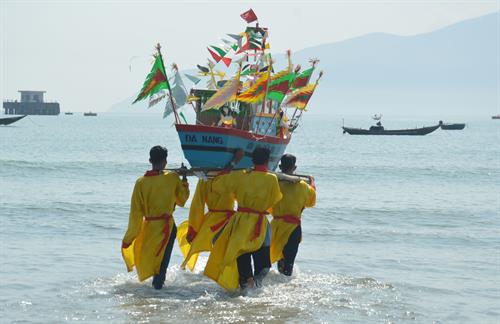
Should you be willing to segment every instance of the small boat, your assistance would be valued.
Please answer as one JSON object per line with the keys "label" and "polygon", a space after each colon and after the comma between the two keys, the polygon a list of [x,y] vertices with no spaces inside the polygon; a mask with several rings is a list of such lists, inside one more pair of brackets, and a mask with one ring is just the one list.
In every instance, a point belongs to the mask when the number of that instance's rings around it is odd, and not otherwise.
{"label": "small boat", "polygon": [[73,115],[73,112],[65,112],[65,115]]}
{"label": "small boat", "polygon": [[382,115],[376,115],[372,118],[378,121],[375,126],[372,126],[368,129],[357,128],[345,127],[343,125],[343,134],[347,133],[351,135],[425,135],[430,133],[434,131],[442,125],[440,124],[433,126],[419,128],[409,129],[390,130],[386,130],[382,125],[380,120],[381,120]]}
{"label": "small boat", "polygon": [[500,114],[496,115],[494,115],[490,118],[495,119],[500,119]]}
{"label": "small boat", "polygon": [[466,124],[464,123],[460,123],[446,124],[441,122],[443,121],[440,121],[441,129],[446,130],[462,130],[464,129]]}
{"label": "small boat", "polygon": [[84,112],[84,114],[82,115],[87,116],[97,116],[97,113],[91,112]]}
{"label": "small boat", "polygon": [[0,117],[0,125],[8,125],[13,123],[27,116],[28,115],[21,115],[23,116],[7,117]]}

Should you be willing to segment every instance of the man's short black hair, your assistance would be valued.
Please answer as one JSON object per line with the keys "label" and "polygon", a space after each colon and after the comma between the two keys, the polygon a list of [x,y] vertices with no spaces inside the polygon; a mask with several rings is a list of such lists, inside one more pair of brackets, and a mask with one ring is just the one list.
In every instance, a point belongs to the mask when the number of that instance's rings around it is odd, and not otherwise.
{"label": "man's short black hair", "polygon": [[150,151],[150,162],[154,164],[155,163],[160,163],[166,160],[168,154],[168,150],[165,147],[157,145],[157,146],[152,147]]}
{"label": "man's short black hair", "polygon": [[281,157],[280,164],[280,169],[284,172],[292,170],[295,166],[296,162],[296,158],[294,155],[290,154],[285,154]]}
{"label": "man's short black hair", "polygon": [[262,147],[256,147],[252,153],[252,160],[254,165],[261,165],[266,164],[269,162],[270,156],[270,151],[268,148]]}

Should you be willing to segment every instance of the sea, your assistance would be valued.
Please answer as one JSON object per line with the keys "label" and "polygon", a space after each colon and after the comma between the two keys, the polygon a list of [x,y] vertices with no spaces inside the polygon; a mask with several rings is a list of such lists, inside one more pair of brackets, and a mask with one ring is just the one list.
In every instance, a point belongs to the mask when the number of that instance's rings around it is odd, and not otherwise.
{"label": "sea", "polygon": [[[149,147],[160,144],[169,148],[169,166],[178,166],[185,161],[171,118],[163,119],[157,114],[121,114],[101,113],[96,117],[83,117],[81,113],[56,116],[30,116],[10,126],[0,126],[0,323],[52,323],[71,322],[108,323],[462,323],[500,323],[500,121],[484,116],[446,117],[444,122],[467,122],[464,131],[438,130],[426,136],[353,136],[342,133],[341,126],[369,127],[373,123],[368,116],[304,115],[286,151],[297,155],[298,173],[314,175],[317,185],[317,207],[304,210],[302,239],[293,276],[287,279],[273,269],[264,281],[264,286],[244,294],[226,292],[201,274],[208,256],[203,255],[193,273],[179,269],[182,260],[179,248],[175,246],[164,289],[153,291],[150,280],[140,283],[134,271],[128,274],[120,253],[121,240],[127,226],[131,194],[135,180],[147,170]],[[384,118],[385,128],[407,128],[438,124],[439,117],[404,117]],[[187,218],[189,201],[184,208],[177,208],[174,217],[177,225]],[[190,189],[194,192],[197,178],[190,178]]]}

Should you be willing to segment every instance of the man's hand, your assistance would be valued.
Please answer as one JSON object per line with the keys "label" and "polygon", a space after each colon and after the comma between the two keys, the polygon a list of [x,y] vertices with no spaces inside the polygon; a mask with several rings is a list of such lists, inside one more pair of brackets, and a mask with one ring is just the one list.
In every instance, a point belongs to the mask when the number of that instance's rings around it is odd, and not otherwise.
{"label": "man's hand", "polygon": [[316,187],[315,183],[314,178],[313,176],[309,176],[310,186],[314,188],[315,190],[316,188]]}
{"label": "man's hand", "polygon": [[186,181],[187,183],[187,174],[188,168],[182,163],[181,162],[180,172],[182,175],[182,181]]}

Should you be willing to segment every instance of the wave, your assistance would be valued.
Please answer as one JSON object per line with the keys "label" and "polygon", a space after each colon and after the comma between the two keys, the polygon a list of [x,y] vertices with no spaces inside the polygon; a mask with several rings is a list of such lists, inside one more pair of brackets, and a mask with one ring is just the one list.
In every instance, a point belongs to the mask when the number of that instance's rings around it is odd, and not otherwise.
{"label": "wave", "polygon": [[157,291],[151,287],[150,281],[140,284],[134,274],[119,274],[113,277],[95,279],[85,283],[75,291],[81,298],[103,301],[111,301],[119,306],[112,309],[120,309],[119,314],[109,315],[128,322],[213,322],[302,322],[306,321],[323,322],[336,318],[340,320],[359,319],[391,319],[395,320],[410,319],[409,314],[415,314],[410,310],[398,311],[406,307],[400,302],[401,297],[398,291],[391,284],[378,281],[368,277],[355,278],[329,273],[319,273],[311,271],[302,271],[297,267],[292,277],[281,276],[274,268],[264,280],[264,287],[250,291],[245,296],[239,293],[229,293],[220,288],[212,281],[203,276],[202,269],[206,258],[201,258],[194,273],[181,270],[176,266],[169,267],[164,289]]}

